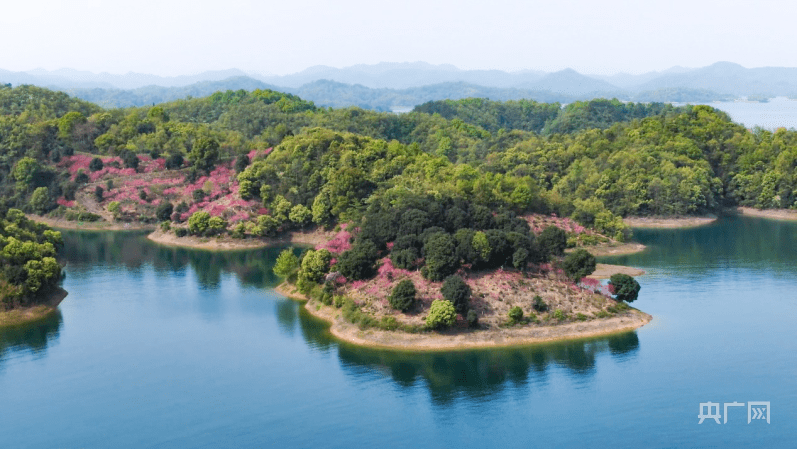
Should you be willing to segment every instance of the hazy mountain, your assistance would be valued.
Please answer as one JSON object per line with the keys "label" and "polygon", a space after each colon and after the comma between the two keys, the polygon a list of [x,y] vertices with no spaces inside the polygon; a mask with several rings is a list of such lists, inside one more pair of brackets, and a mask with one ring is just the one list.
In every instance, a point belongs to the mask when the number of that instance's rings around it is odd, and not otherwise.
{"label": "hazy mountain", "polygon": [[548,74],[537,81],[518,85],[517,87],[531,89],[531,90],[548,91],[564,94],[571,96],[579,96],[598,93],[605,93],[614,94],[620,92],[620,88],[612,84],[583,75],[571,69],[566,69],[560,71]]}
{"label": "hazy mountain", "polygon": [[151,105],[189,97],[198,98],[208,96],[217,91],[236,90],[243,89],[249,91],[257,89],[268,89],[285,91],[286,89],[264,83],[258,80],[244,76],[240,76],[217,81],[205,81],[186,86],[177,87],[149,86],[129,90],[92,88],[88,89],[83,88],[63,89],[69,94],[108,108]]}
{"label": "hazy mountain", "polygon": [[315,66],[298,73],[284,76],[268,76],[252,75],[258,79],[273,84],[291,87],[298,87],[311,82],[323,79],[349,84],[358,84],[372,88],[388,88],[399,89],[451,82],[461,82],[493,87],[511,87],[541,79],[546,72],[534,71],[508,72],[497,70],[462,70],[450,64],[434,65],[423,62],[405,63],[382,63],[370,65],[359,65],[343,68],[336,68],[325,66]]}
{"label": "hazy mountain", "polygon": [[544,102],[571,102],[574,98],[566,95],[543,91],[535,91],[513,88],[503,88],[487,87],[461,82],[440,83],[426,86],[403,89],[372,89],[362,85],[351,85],[328,80],[320,80],[295,88],[285,90],[322,106],[341,107],[354,106],[385,111],[392,110],[408,110],[419,104],[434,100],[467,98],[471,97],[488,98],[494,100],[515,100],[523,98]]}
{"label": "hazy mountain", "polygon": [[208,71],[193,75],[187,75],[172,77],[163,77],[155,75],[135,73],[131,72],[123,75],[110,74],[106,72],[96,73],[71,69],[62,69],[50,71],[42,69],[37,69],[19,72],[13,72],[0,69],[0,81],[16,85],[23,84],[30,84],[61,89],[78,88],[102,88],[133,89],[154,85],[166,87],[172,87],[185,86],[204,81],[217,81],[247,74],[237,69],[233,69],[218,71]]}
{"label": "hazy mountain", "polygon": [[149,86],[130,90],[89,88],[64,89],[71,95],[107,107],[145,106],[188,97],[205,97],[217,91],[244,89],[250,91],[257,89],[271,89],[295,94],[320,106],[343,107],[355,106],[383,111],[412,109],[415,105],[434,100],[480,97],[496,100],[506,100],[528,98],[543,102],[569,102],[575,99],[566,95],[542,91],[534,91],[511,88],[493,88],[464,83],[445,83],[405,89],[374,89],[361,85],[346,84],[328,80],[319,80],[295,88],[274,86],[249,77],[236,77],[218,81],[208,81],[180,87]]}
{"label": "hazy mountain", "polygon": [[686,73],[695,69],[678,66],[673,67],[662,71],[654,71],[636,75],[625,73],[620,73],[612,75],[602,75],[588,74],[589,77],[605,81],[616,86],[626,90],[632,90],[637,88],[643,84],[666,75]]}
{"label": "hazy mountain", "polygon": [[713,90],[720,93],[738,96],[787,96],[797,93],[797,68],[767,67],[749,69],[737,64],[729,62],[719,62],[706,67],[679,74],[670,74],[654,79],[639,86],[638,90],[653,90],[676,87]]}

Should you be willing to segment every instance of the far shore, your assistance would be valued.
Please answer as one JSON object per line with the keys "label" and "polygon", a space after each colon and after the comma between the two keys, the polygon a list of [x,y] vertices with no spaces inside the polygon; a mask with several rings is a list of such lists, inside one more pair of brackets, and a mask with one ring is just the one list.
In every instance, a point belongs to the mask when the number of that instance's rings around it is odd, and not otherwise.
{"label": "far shore", "polygon": [[334,233],[321,230],[303,231],[292,231],[275,238],[249,239],[235,239],[229,236],[221,237],[202,237],[190,236],[178,237],[172,232],[167,232],[157,229],[146,237],[152,241],[164,245],[218,251],[230,251],[262,248],[289,244],[316,245],[326,242]]}
{"label": "far shore", "polygon": [[739,215],[758,217],[781,220],[791,220],[789,221],[797,220],[797,210],[783,209],[765,209],[765,210],[746,207],[739,207],[735,210]]}
{"label": "far shore", "polygon": [[309,300],[283,283],[275,289],[279,294],[295,300],[307,301],[304,307],[310,314],[331,324],[330,333],[340,340],[361,346],[417,352],[522,346],[556,341],[581,339],[627,332],[638,328],[650,322],[653,317],[632,307],[623,316],[550,326],[520,326],[509,328],[478,330],[454,330],[443,332],[408,333],[399,331],[386,331],[375,329],[362,330],[357,326],[346,321],[341,315],[340,309]]}
{"label": "far shore", "polygon": [[59,288],[51,294],[45,303],[29,307],[14,309],[7,311],[0,312],[0,328],[4,327],[17,326],[37,321],[45,318],[56,311],[58,306],[69,293],[64,290]]}
{"label": "far shore", "polygon": [[110,222],[103,220],[99,220],[94,222],[80,221],[72,221],[61,218],[52,218],[30,214],[26,214],[27,218],[33,221],[44,224],[57,229],[81,230],[104,231],[122,231],[155,230],[156,226],[151,224],[137,223]]}
{"label": "far shore", "polygon": [[712,223],[717,220],[717,216],[712,215],[697,217],[675,217],[671,218],[663,217],[629,217],[623,218],[623,222],[628,226],[634,228],[659,228],[666,229],[698,227]]}

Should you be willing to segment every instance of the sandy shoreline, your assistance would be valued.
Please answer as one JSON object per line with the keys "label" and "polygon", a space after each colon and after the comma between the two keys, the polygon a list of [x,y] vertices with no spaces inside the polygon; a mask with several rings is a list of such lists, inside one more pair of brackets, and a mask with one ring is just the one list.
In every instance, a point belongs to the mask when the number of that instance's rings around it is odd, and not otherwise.
{"label": "sandy shoreline", "polygon": [[764,210],[747,207],[737,207],[736,212],[741,215],[773,219],[782,220],[797,220],[797,211],[788,209],[770,209]]}
{"label": "sandy shoreline", "polygon": [[677,217],[673,218],[651,217],[629,217],[623,218],[623,222],[628,226],[634,228],[684,228],[695,227],[709,224],[717,220],[717,216],[712,215],[700,217]]}
{"label": "sandy shoreline", "polygon": [[637,253],[643,251],[646,247],[645,245],[637,243],[620,243],[622,244],[605,245],[587,246],[567,249],[566,252],[570,252],[576,249],[585,249],[590,253],[597,257],[602,256],[627,255]]}
{"label": "sandy shoreline", "polygon": [[632,308],[620,316],[609,318],[551,326],[534,326],[468,331],[432,332],[415,334],[396,331],[386,331],[375,329],[362,330],[342,318],[340,309],[310,301],[297,292],[287,289],[284,283],[274,289],[282,295],[295,300],[306,301],[305,308],[310,314],[331,323],[330,333],[340,340],[362,346],[409,351],[426,351],[459,350],[479,348],[493,348],[530,345],[547,342],[588,338],[625,332],[636,329],[650,322],[652,317],[645,313]]}
{"label": "sandy shoreline", "polygon": [[314,246],[326,242],[334,233],[316,230],[303,232],[299,231],[293,231],[276,238],[256,239],[236,239],[229,237],[198,237],[192,236],[178,237],[172,232],[164,232],[159,229],[146,236],[148,239],[159,244],[165,245],[217,251],[230,251],[252,249],[291,244],[310,245]]}
{"label": "sandy shoreline", "polygon": [[614,274],[626,274],[633,277],[644,275],[645,271],[637,268],[625,266],[598,263],[595,272],[586,277],[596,279],[608,279]]}
{"label": "sandy shoreline", "polygon": [[0,327],[16,326],[36,321],[44,318],[55,312],[58,306],[69,293],[59,287],[57,290],[53,292],[45,303],[30,307],[15,309],[8,311],[0,312]]}

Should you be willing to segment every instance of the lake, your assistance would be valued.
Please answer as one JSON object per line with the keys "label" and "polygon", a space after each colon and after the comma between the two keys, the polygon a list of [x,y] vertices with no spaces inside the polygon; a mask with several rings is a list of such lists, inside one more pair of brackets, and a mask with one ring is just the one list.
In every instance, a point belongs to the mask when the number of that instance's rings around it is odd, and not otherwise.
{"label": "lake", "polygon": [[[785,97],[775,97],[764,103],[758,102],[739,101],[729,102],[713,102],[707,104],[728,114],[734,122],[741,124],[750,129],[757,127],[764,128],[773,131],[781,127],[789,129],[793,128],[797,129],[797,100],[791,100]],[[683,105],[681,102],[676,105]]]}
{"label": "lake", "polygon": [[[326,326],[270,289],[277,281],[269,270],[280,248],[222,254],[157,246],[138,233],[65,232],[67,271],[64,286],[70,293],[55,315],[40,323],[0,332],[0,446],[13,448],[180,447],[536,447],[792,447],[797,411],[797,340],[795,334],[797,275],[797,223],[730,216],[706,227],[683,230],[637,230],[634,238],[650,247],[643,253],[604,260],[645,268],[640,295],[634,306],[655,316],[651,323],[633,332],[608,337],[508,349],[419,354],[360,348],[331,339]],[[731,404],[726,425],[709,418],[699,425],[700,404],[710,402]],[[770,401],[770,420],[747,420],[747,402]]]}

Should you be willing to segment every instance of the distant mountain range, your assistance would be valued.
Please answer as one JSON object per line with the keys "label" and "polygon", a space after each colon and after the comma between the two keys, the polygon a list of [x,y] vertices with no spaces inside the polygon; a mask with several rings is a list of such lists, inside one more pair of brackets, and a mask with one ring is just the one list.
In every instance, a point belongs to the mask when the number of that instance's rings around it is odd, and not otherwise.
{"label": "distant mountain range", "polygon": [[692,69],[680,67],[637,75],[619,74],[608,76],[584,75],[570,69],[549,73],[537,71],[462,70],[450,65],[433,65],[417,61],[413,63],[384,63],[337,68],[322,66],[312,67],[295,74],[280,76],[247,73],[236,69],[208,72],[187,76],[170,77],[133,73],[119,75],[64,69],[49,71],[39,69],[22,72],[13,72],[0,69],[0,83],[31,84],[62,90],[81,98],[109,107],[140,106],[193,96],[202,97],[219,90],[237,90],[270,89],[294,93],[321,106],[343,107],[352,106],[381,110],[403,110],[431,100],[484,97],[496,100],[508,100],[526,98],[544,102],[569,102],[601,97],[635,101],[709,102],[730,100],[741,97],[761,98],[779,96],[797,97],[797,68],[764,67],[748,69],[730,62],[719,62],[707,67]]}

